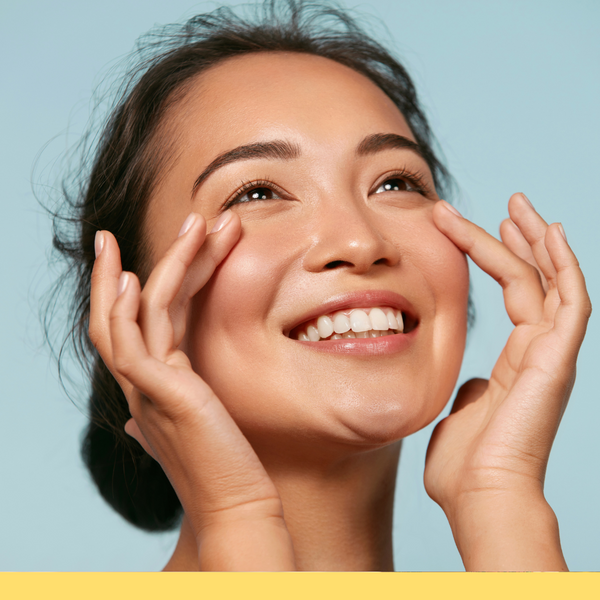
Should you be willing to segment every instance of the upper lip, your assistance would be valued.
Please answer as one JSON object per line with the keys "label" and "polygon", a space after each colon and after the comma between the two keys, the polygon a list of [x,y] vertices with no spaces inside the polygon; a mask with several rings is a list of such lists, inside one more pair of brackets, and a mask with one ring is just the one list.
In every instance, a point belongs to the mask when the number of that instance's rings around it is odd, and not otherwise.
{"label": "upper lip", "polygon": [[411,303],[403,296],[395,292],[379,290],[366,290],[343,293],[330,298],[314,308],[309,310],[295,319],[289,326],[285,327],[283,332],[287,337],[292,330],[303,323],[320,316],[332,313],[336,311],[357,308],[384,307],[390,307],[396,309],[413,317],[417,316]]}

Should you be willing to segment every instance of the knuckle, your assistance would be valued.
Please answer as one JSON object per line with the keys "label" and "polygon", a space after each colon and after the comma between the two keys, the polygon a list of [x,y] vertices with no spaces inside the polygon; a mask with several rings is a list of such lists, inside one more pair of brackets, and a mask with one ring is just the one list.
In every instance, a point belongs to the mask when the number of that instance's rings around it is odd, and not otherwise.
{"label": "knuckle", "polygon": [[534,232],[532,235],[532,240],[530,244],[532,247],[535,246],[540,246],[545,247],[545,241],[546,237],[547,227],[546,228],[538,232]]}
{"label": "knuckle", "polygon": [[189,267],[193,259],[193,256],[182,255],[180,247],[171,247],[165,256],[164,261],[164,267],[171,272],[176,272],[186,271]]}
{"label": "knuckle", "polygon": [[511,283],[526,282],[529,284],[542,285],[542,279],[539,271],[536,267],[524,260],[519,259],[519,262],[515,269]]}
{"label": "knuckle", "polygon": [[174,253],[173,258],[173,259],[176,263],[176,266],[180,269],[182,269],[187,270],[187,269],[191,263],[191,258],[185,257],[178,253]]}
{"label": "knuckle", "polygon": [[474,236],[470,235],[467,236],[465,236],[465,239],[461,240],[461,250],[462,250],[467,253],[471,254],[476,246],[476,241]]}
{"label": "knuckle", "polygon": [[113,358],[113,364],[116,371],[125,378],[129,378],[133,371],[135,366],[134,361],[131,360],[131,357],[121,351],[116,352]]}
{"label": "knuckle", "polygon": [[216,269],[220,262],[221,262],[222,258],[220,255],[216,256],[212,253],[208,253],[207,257],[207,261],[209,268],[210,272],[212,272]]}
{"label": "knuckle", "polygon": [[123,321],[123,317],[114,309],[110,312],[109,319],[109,325],[110,329],[114,331],[115,329],[119,327],[121,322]]}
{"label": "knuckle", "polygon": [[164,310],[168,305],[161,296],[162,285],[157,289],[152,288],[144,290],[140,298],[140,311],[144,314],[150,313],[161,310]]}

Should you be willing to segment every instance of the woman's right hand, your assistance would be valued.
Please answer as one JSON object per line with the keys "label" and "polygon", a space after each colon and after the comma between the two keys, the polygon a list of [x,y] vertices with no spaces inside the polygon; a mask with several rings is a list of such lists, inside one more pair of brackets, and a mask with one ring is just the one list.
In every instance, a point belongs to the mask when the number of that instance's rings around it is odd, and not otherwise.
{"label": "woman's right hand", "polygon": [[119,247],[113,235],[106,231],[98,232],[96,242],[96,260],[92,276],[90,324],[89,332],[92,342],[125,394],[132,418],[125,427],[161,465],[175,489],[196,537],[200,569],[227,571],[274,571],[295,569],[292,543],[284,521],[281,500],[274,485],[251,446],[216,395],[192,368],[189,359],[179,347],[184,338],[189,302],[204,286],[238,240],[242,229],[239,216],[225,212],[221,229],[207,235],[205,219],[193,212],[185,222],[178,238],[154,268],[143,290],[135,274],[122,271]]}

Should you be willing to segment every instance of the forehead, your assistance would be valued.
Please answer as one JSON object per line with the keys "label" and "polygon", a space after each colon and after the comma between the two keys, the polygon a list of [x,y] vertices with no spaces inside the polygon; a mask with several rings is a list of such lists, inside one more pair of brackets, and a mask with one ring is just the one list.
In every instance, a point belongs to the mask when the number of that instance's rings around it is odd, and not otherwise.
{"label": "forehead", "polygon": [[162,125],[162,149],[170,156],[169,165],[155,182],[145,219],[145,227],[150,243],[150,264],[165,253],[191,209],[210,219],[217,215],[218,203],[212,197],[223,201],[244,178],[274,176],[267,172],[266,161],[246,161],[238,164],[239,170],[221,172],[211,177],[198,196],[192,193],[196,179],[217,156],[244,145],[283,139],[300,149],[302,157],[294,161],[296,176],[318,184],[324,189],[334,189],[345,172],[352,169],[357,147],[367,136],[380,133],[393,133],[415,140],[401,113],[387,95],[365,76],[332,60],[312,55],[295,53],[258,53],[226,60],[191,80],[181,95],[171,106]]}
{"label": "forehead", "polygon": [[333,60],[308,54],[264,52],[228,59],[205,72],[193,81],[178,106],[172,124],[187,141],[186,145],[199,146],[213,155],[241,144],[270,139],[290,139],[307,149],[313,144],[338,146],[342,143],[355,144],[366,135],[376,132],[393,132],[415,139],[403,116],[388,96],[367,77]]}

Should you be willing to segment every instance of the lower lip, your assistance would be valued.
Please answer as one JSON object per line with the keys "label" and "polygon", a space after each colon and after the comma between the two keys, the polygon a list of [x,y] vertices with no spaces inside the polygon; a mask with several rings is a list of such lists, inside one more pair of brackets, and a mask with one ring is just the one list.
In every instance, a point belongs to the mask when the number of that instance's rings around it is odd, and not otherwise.
{"label": "lower lip", "polygon": [[346,354],[371,356],[392,354],[404,351],[414,342],[418,329],[418,325],[413,330],[406,334],[397,334],[373,338],[344,338],[336,340],[327,340],[316,342],[294,340],[308,348],[328,353]]}

